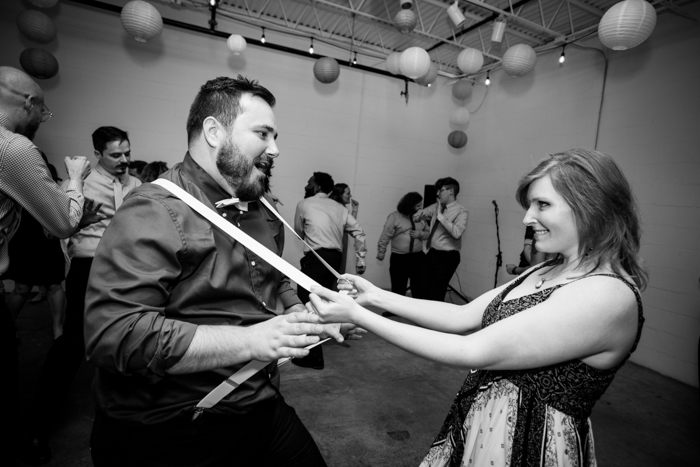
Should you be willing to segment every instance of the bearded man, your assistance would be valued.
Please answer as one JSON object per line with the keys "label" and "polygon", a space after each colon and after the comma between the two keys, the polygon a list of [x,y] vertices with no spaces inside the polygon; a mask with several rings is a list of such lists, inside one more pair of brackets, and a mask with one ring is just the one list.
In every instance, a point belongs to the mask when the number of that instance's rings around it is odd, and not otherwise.
{"label": "bearded man", "polygon": [[[304,357],[309,351],[302,348],[318,341],[317,335],[325,332],[342,341],[338,332],[316,324],[317,317],[304,311],[287,278],[254,253],[212,225],[169,191],[153,183],[137,188],[123,203],[104,235],[95,255],[86,300],[85,333],[87,359],[97,367],[95,386],[97,409],[90,443],[94,466],[250,465],[287,466],[325,466],[325,462],[308,431],[279,393],[276,360],[285,357]],[[221,77],[205,83],[192,104],[187,123],[188,151],[183,161],[160,177],[174,183],[272,251],[280,255],[284,241],[278,219],[258,199],[265,194],[268,167],[279,154],[273,95],[258,83],[240,76],[236,79]],[[251,360],[272,361],[213,407],[201,413],[194,406],[216,386]],[[275,312],[279,301],[288,313],[278,316]]]}

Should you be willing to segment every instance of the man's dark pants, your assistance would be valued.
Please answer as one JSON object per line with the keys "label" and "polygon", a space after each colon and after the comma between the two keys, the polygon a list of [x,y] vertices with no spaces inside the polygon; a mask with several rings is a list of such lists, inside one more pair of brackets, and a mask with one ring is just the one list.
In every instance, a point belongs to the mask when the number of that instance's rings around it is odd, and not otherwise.
{"label": "man's dark pants", "polygon": [[424,298],[437,301],[444,301],[448,286],[451,278],[456,270],[461,258],[458,250],[442,251],[431,248],[425,256],[424,281],[426,292]]}
{"label": "man's dark pants", "polygon": [[20,421],[19,412],[18,387],[19,381],[18,344],[13,318],[3,296],[0,296],[0,333],[0,340],[2,347],[1,353],[2,357],[3,381],[1,385],[2,389],[0,396],[5,403],[5,420],[4,424],[8,430],[1,437],[0,448],[9,465],[16,465],[14,455],[18,445],[18,429]]}
{"label": "man's dark pants", "polygon": [[[337,290],[336,281],[336,277],[329,271],[326,268],[312,252],[308,252],[301,260],[301,271],[324,287],[333,290]],[[342,260],[342,252],[338,250],[322,248],[314,251],[335,270],[339,271]],[[308,365],[323,366],[323,357],[322,346],[313,347],[308,356],[297,360],[304,360]],[[297,289],[297,294],[299,298],[305,305],[309,300],[309,292],[299,286]]]}
{"label": "man's dark pants", "polygon": [[116,422],[98,411],[96,415],[90,442],[92,459],[95,467],[170,467],[179,466],[196,467],[264,466],[275,467],[326,467],[325,462],[312,437],[298,417],[294,409],[286,404],[282,396],[278,395],[275,399],[259,403],[249,413],[238,415],[219,415],[206,412],[194,422],[189,412],[177,420],[151,425],[141,424],[127,425]]}
{"label": "man's dark pants", "polygon": [[422,251],[413,253],[399,254],[392,252],[390,258],[390,265],[389,269],[391,282],[391,292],[405,296],[408,288],[409,279],[410,283],[411,296],[414,298],[423,298],[424,294],[423,274],[422,273],[425,255]]}

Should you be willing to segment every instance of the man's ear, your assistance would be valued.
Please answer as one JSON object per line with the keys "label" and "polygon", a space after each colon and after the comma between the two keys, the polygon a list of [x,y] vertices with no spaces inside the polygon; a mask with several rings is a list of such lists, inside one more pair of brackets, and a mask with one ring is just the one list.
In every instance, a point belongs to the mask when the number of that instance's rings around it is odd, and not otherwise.
{"label": "man's ear", "polygon": [[94,150],[94,152],[93,152],[98,161],[102,158],[102,155],[100,151]]}
{"label": "man's ear", "polygon": [[222,143],[225,137],[225,133],[222,126],[216,118],[210,116],[204,119],[202,126],[203,128],[202,135],[209,146],[213,148],[218,148]]}
{"label": "man's ear", "polygon": [[26,111],[30,112],[32,108],[36,103],[36,97],[31,95],[27,95],[24,102],[23,106]]}

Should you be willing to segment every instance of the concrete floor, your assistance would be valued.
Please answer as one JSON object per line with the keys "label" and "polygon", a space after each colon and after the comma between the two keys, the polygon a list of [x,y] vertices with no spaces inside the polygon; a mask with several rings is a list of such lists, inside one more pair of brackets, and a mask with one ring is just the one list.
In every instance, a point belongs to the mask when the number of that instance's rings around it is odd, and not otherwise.
{"label": "concrete floor", "polygon": [[[417,358],[399,350],[372,335],[368,335],[361,341],[353,341],[350,348],[333,345],[324,346],[326,368],[322,371],[301,368],[290,364],[282,366],[282,392],[311,432],[330,467],[397,467],[418,465],[438,431],[464,376],[463,372]],[[696,389],[629,362],[618,374],[608,391],[596,406],[592,418],[598,463],[602,466],[699,466],[700,462],[700,392]],[[85,363],[79,374],[62,420],[51,440],[53,459],[49,466],[92,467],[88,444],[94,412],[89,388],[93,370]],[[20,389],[23,406],[30,400],[40,367],[51,340],[51,324],[46,302],[27,305],[18,321],[18,333],[21,339],[20,358],[22,376]]]}

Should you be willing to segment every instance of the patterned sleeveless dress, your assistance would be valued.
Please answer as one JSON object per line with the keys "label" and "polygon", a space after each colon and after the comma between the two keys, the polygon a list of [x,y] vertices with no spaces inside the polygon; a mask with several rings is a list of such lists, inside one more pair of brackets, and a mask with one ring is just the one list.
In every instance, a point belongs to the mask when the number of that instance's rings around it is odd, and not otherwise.
{"label": "patterned sleeveless dress", "polygon": [[[574,360],[535,369],[511,371],[501,370],[471,370],[458,394],[439,433],[420,467],[465,466],[567,466],[587,467],[596,465],[592,432],[589,417],[596,401],[600,398],[612,381],[616,372],[627,360],[638,344],[644,320],[640,295],[638,289],[616,274],[597,274],[616,278],[628,285],[635,295],[638,307],[638,325],[636,339],[629,354],[614,368],[602,370],[591,367],[578,360]],[[521,276],[493,300],[484,312],[482,323],[485,327],[545,301],[553,292],[568,284],[562,284],[540,290],[532,294],[504,302],[505,297],[528,276]]]}

